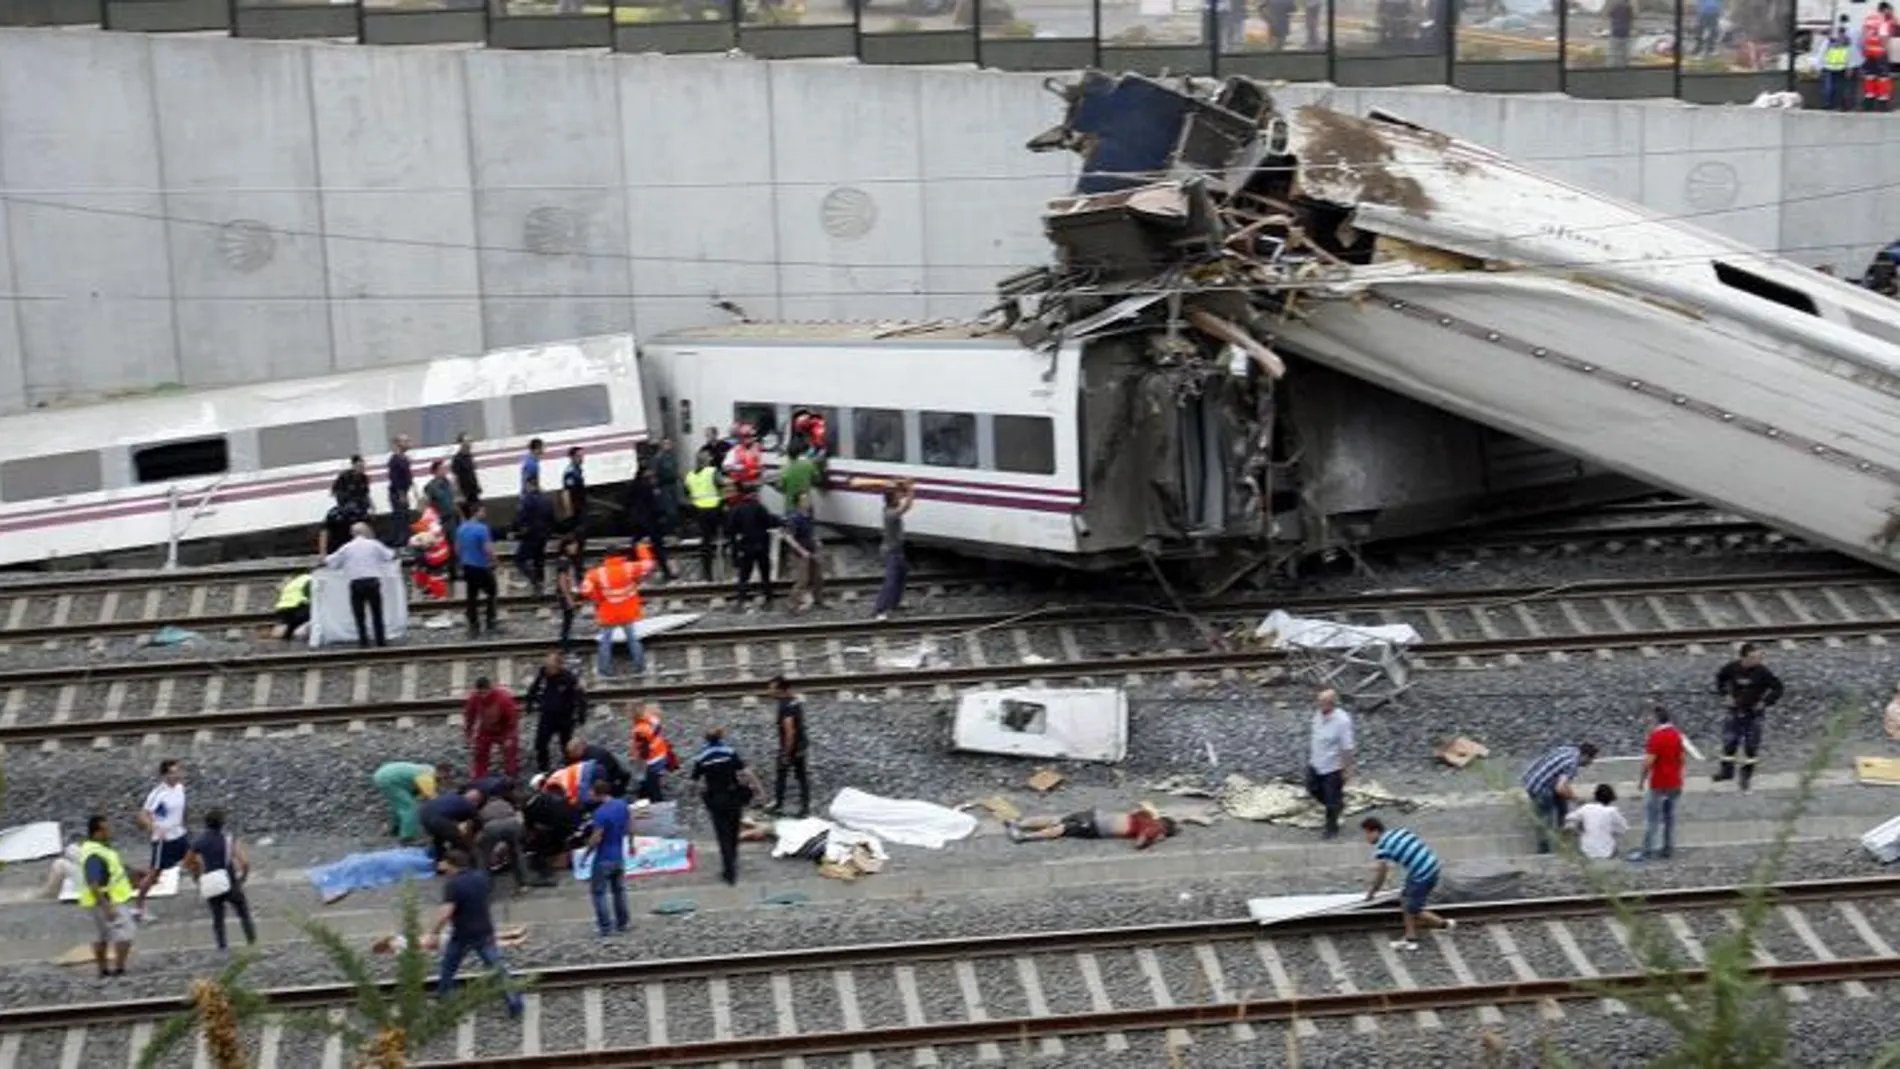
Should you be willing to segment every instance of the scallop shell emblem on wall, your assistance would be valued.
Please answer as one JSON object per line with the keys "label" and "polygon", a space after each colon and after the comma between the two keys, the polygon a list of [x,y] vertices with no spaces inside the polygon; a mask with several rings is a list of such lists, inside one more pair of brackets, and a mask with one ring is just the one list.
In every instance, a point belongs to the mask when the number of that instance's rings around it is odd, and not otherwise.
{"label": "scallop shell emblem on wall", "polygon": [[877,220],[877,204],[868,193],[854,187],[838,187],[826,194],[820,205],[820,221],[822,229],[830,236],[843,240],[856,240],[864,237],[875,227]]}
{"label": "scallop shell emblem on wall", "polygon": [[1691,207],[1700,211],[1715,211],[1728,208],[1735,204],[1740,190],[1740,179],[1734,165],[1719,161],[1706,161],[1697,164],[1690,170],[1685,181],[1685,198]]}
{"label": "scallop shell emblem on wall", "polygon": [[241,273],[252,273],[262,269],[273,260],[277,245],[274,233],[268,225],[255,220],[240,219],[229,221],[218,228],[216,245],[219,256],[231,270]]}
{"label": "scallop shell emblem on wall", "polygon": [[582,250],[586,243],[586,221],[583,215],[573,210],[557,206],[542,206],[528,212],[523,223],[523,239],[525,247],[533,253],[547,256],[570,255]]}

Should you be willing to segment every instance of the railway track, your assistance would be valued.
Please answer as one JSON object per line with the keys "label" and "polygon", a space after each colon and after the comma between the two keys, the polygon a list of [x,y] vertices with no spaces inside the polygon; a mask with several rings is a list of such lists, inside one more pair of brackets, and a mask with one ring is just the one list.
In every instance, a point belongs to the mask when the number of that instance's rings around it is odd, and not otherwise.
{"label": "railway track", "polygon": [[[1116,1056],[1151,1034],[1165,1031],[1168,1048],[1192,1047],[1198,1035],[1279,1050],[1285,1028],[1307,1038],[1330,1028],[1391,1035],[1504,1022],[1506,1013],[1535,1013],[1552,1020],[1573,1012],[1627,1011],[1605,993],[1642,982],[1629,924],[1601,897],[1495,901],[1444,907],[1459,929],[1429,936],[1411,953],[1390,947],[1398,919],[1390,907],[1299,918],[1269,928],[1234,920],[760,952],[742,956],[617,962],[540,970],[519,1023],[491,1010],[421,1057],[430,1065],[481,1063],[501,1069],[564,1066],[682,1066],[837,1055],[852,1065],[890,1064],[874,1055],[905,1051],[913,1064],[1019,1061],[1038,1055]],[[1757,968],[1793,1003],[1820,997],[1871,1000],[1870,984],[1900,979],[1895,903],[1900,877],[1782,883],[1754,949]],[[0,1068],[122,1064],[180,1004],[173,998],[0,1009]],[[1712,941],[1738,926],[1742,887],[1653,891],[1631,903],[1693,978]],[[258,1067],[340,1065],[342,1050],[284,1028],[281,1014],[342,1007],[354,999],[351,987],[327,985],[270,990],[271,1017],[254,1027]]]}
{"label": "railway track", "polygon": [[[685,630],[654,638],[647,678],[596,683],[597,698],[674,702],[755,697],[763,679],[782,671],[797,677],[806,693],[850,696],[917,688],[948,698],[956,687],[993,683],[1104,679],[1120,683],[1210,673],[1224,677],[1298,661],[1293,655],[1221,636],[1223,628],[1244,637],[1270,605],[1356,624],[1410,623],[1426,640],[1413,649],[1414,664],[1434,664],[1719,646],[1745,640],[1883,643],[1900,629],[1900,579],[1867,569],[1838,569],[1816,572],[1569,584],[1555,587],[1392,592],[1343,597],[1224,603],[1188,617],[1123,606],[1073,606],[1032,613],[923,616],[884,622],[782,624]],[[13,745],[223,730],[251,732],[342,723],[358,729],[380,719],[410,726],[422,718],[458,717],[463,694],[478,675],[517,683],[532,671],[546,638],[482,643],[261,655],[224,661],[154,660],[134,663],[0,672],[0,743]]]}
{"label": "railway track", "polygon": [[[112,636],[143,636],[169,625],[201,631],[255,630],[273,625],[277,589],[295,567],[280,563],[267,569],[226,569],[168,575],[158,572],[104,576],[64,583],[0,585],[0,644],[81,642]],[[683,581],[650,584],[644,591],[650,613],[695,612],[734,596],[732,581],[710,583]],[[914,589],[931,586],[973,591],[1002,587],[1026,579],[1022,573],[996,573],[977,568],[922,568],[909,579]],[[874,591],[881,581],[880,565],[861,554],[838,554],[830,559],[839,572],[826,576],[827,589],[838,592]],[[548,595],[535,596],[520,576],[507,569],[496,570],[503,623],[524,613],[548,611],[552,603]],[[411,612],[445,611],[459,615],[463,602],[457,596],[442,602],[411,602]],[[680,573],[697,572],[698,560],[681,561]]]}

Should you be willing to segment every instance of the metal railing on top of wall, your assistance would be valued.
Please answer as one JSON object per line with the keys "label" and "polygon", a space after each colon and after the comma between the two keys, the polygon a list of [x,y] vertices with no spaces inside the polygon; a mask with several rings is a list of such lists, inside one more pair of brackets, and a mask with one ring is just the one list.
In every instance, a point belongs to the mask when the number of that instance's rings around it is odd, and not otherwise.
{"label": "metal railing on top of wall", "polygon": [[1266,0],[1245,8],[1240,0],[600,0],[363,0],[345,4],[296,0],[0,0],[0,26],[88,25],[135,32],[224,32],[246,38],[355,40],[367,44],[479,43],[509,49],[610,49],[624,52],[719,53],[735,48],[761,58],[851,57],[877,64],[971,64],[1011,70],[1071,70],[1086,67],[1159,73],[1230,75],[1357,86],[1445,85],[1485,92],[1555,92],[1600,99],[1675,98],[1704,103],[1748,102],[1762,92],[1804,88],[1793,66],[1791,43],[1805,44],[1793,3],[1777,0]]}

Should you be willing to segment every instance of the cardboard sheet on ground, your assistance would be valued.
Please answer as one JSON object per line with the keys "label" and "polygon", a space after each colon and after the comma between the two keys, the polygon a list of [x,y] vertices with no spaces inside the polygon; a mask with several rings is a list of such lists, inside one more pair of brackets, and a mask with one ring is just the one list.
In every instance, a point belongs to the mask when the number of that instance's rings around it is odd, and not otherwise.
{"label": "cardboard sheet on ground", "polygon": [[21,863],[59,855],[63,849],[61,841],[59,823],[49,821],[28,824],[0,830],[0,863]]}
{"label": "cardboard sheet on ground", "polygon": [[[164,871],[149,893],[148,897],[155,898],[176,896],[179,891],[182,873],[179,867]],[[69,876],[63,881],[60,891],[60,901],[65,902],[77,901],[78,890],[73,876]]]}
{"label": "cardboard sheet on ground", "polygon": [[1318,619],[1295,617],[1282,610],[1273,610],[1255,630],[1255,637],[1268,640],[1274,648],[1349,650],[1375,643],[1404,647],[1419,643],[1422,637],[1412,626],[1403,624],[1367,626],[1353,625]]}
{"label": "cardboard sheet on ground", "polygon": [[950,841],[966,838],[976,831],[978,821],[969,814],[921,800],[884,798],[846,787],[833,800],[828,811],[833,821],[845,827],[868,833],[886,842],[938,849]]}
{"label": "cardboard sheet on ground", "polygon": [[1035,758],[1066,758],[1089,761],[1120,762],[1125,757],[1128,731],[1128,703],[1123,691],[1111,688],[1015,688],[968,693],[961,697],[955,714],[952,746],[955,750]]}
{"label": "cardboard sheet on ground", "polygon": [[[340,571],[320,567],[311,573],[311,619],[308,629],[309,646],[316,647],[344,645],[357,642],[357,633],[350,605],[349,584]],[[398,562],[391,562],[386,566],[381,585],[385,637],[391,640],[402,638],[409,626],[408,591]]]}
{"label": "cardboard sheet on ground", "polygon": [[1875,859],[1884,864],[1890,864],[1900,858],[1900,816],[1885,822],[1864,834],[1861,838],[1862,845]]}
{"label": "cardboard sheet on ground", "polygon": [[1900,759],[1862,756],[1855,759],[1856,778],[1860,784],[1887,786],[1900,786]]}
{"label": "cardboard sheet on ground", "polygon": [[1398,896],[1397,891],[1386,891],[1369,901],[1362,892],[1330,894],[1303,894],[1262,897],[1248,900],[1249,915],[1263,926],[1297,918],[1329,913],[1350,911],[1362,907],[1390,902]]}

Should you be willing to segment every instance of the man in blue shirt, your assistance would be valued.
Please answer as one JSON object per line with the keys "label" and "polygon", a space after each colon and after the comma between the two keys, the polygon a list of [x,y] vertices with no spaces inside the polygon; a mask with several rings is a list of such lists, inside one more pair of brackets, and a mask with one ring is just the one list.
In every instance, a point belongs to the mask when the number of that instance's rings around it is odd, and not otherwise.
{"label": "man in blue shirt", "polygon": [[[443,902],[433,920],[431,935],[439,937],[444,927],[453,924],[449,937],[442,942],[442,954],[436,992],[440,998],[453,987],[461,962],[472,951],[506,983],[509,975],[499,953],[490,905],[490,886],[488,877],[462,850],[451,850],[444,860],[445,882]],[[505,994],[510,1017],[520,1018],[524,1008],[524,1000],[520,992],[510,989]]]}
{"label": "man in blue shirt", "polygon": [[545,448],[543,440],[537,437],[530,440],[521,467],[521,492],[525,493],[530,481],[538,483],[540,476],[540,461],[544,453]]}
{"label": "man in blue shirt", "polygon": [[[603,776],[594,780],[590,788],[596,805],[591,818],[592,830],[588,845],[593,857],[590,881],[590,891],[599,934],[604,938],[611,934],[625,934],[630,926],[625,887],[626,843],[629,821],[629,809],[626,800],[613,796],[612,787]],[[613,907],[612,928],[609,927],[608,901],[610,895]]]}
{"label": "man in blue shirt", "polygon": [[487,628],[491,633],[496,629],[497,613],[497,587],[493,569],[492,533],[486,522],[485,506],[478,501],[471,505],[467,519],[456,528],[455,548],[466,589],[467,603],[466,609],[470,638],[479,634],[479,600],[485,595]]}
{"label": "man in blue shirt", "polygon": [[1440,865],[1435,853],[1412,831],[1402,828],[1387,830],[1379,819],[1370,816],[1361,823],[1366,841],[1374,846],[1375,868],[1366,896],[1367,901],[1373,900],[1384,886],[1390,864],[1396,864],[1406,871],[1401,895],[1404,929],[1403,937],[1392,942],[1392,948],[1409,951],[1417,949],[1417,926],[1421,920],[1429,927],[1450,930],[1456,928],[1456,921],[1425,909],[1425,904],[1439,877]]}

